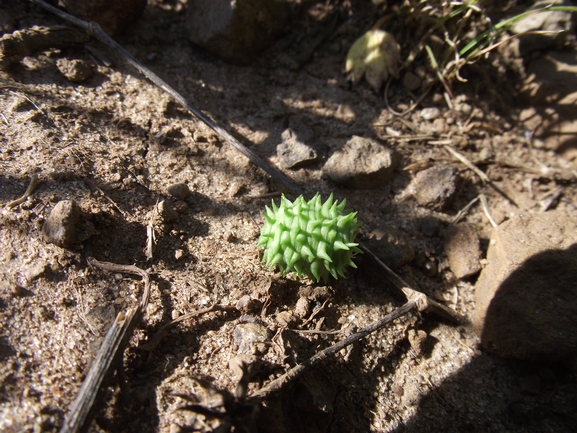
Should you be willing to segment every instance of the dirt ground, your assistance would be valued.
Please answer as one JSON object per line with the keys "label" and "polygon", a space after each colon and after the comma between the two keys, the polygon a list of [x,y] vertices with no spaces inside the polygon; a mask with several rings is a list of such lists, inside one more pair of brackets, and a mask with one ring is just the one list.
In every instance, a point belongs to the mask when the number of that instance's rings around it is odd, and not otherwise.
{"label": "dirt ground", "polygon": [[[114,381],[90,431],[113,432],[174,432],[181,426],[199,425],[203,417],[178,409],[187,403],[175,394],[190,394],[206,405],[205,392],[193,378],[202,377],[218,388],[233,391],[238,383],[228,364],[238,351],[234,331],[239,323],[259,323],[270,330],[269,342],[261,349],[261,368],[250,384],[248,394],[354,330],[362,328],[403,304],[404,298],[384,282],[381,272],[360,255],[346,278],[323,285],[293,277],[281,278],[261,263],[262,252],[256,245],[263,219],[262,212],[280,186],[104,46],[92,40],[90,44],[113,59],[108,67],[83,47],[61,48],[31,54],[0,77],[0,429],[7,432],[57,431],[112,320],[123,309],[137,303],[143,286],[138,279],[88,267],[86,256],[120,264],[133,264],[152,273],[152,295],[145,317],[132,338],[124,362],[130,400],[125,403]],[[530,148],[519,116],[532,102],[517,96],[524,83],[518,70],[489,62],[466,71],[468,83],[454,83],[455,107],[448,108],[439,83],[414,111],[400,118],[389,113],[383,97],[364,82],[352,85],[343,72],[347,47],[375,20],[362,8],[337,27],[298,68],[290,61],[320,31],[308,14],[295,20],[280,41],[246,68],[225,63],[188,43],[183,28],[184,16],[173,3],[150,5],[132,30],[116,38],[124,47],[264,159],[278,164],[276,152],[283,131],[294,122],[303,122],[315,133],[312,145],[322,158],[310,167],[283,171],[311,196],[317,192],[343,199],[358,213],[363,235],[384,226],[397,230],[416,258],[395,271],[410,284],[469,318],[474,310],[474,277],[459,282],[450,271],[443,247],[443,230],[466,204],[483,192],[497,224],[518,213],[533,213],[548,209],[575,209],[577,193],[575,178],[538,175],[539,163],[566,172],[577,169],[577,162],[538,141]],[[503,360],[480,351],[474,330],[428,315],[412,314],[326,361],[261,406],[257,420],[259,431],[278,432],[499,432],[503,431],[570,432],[576,424],[577,386],[574,367]],[[323,162],[354,135],[376,138],[402,154],[401,164],[390,184],[378,189],[354,190],[338,187],[322,176]],[[418,205],[404,190],[417,172],[440,163],[451,164],[460,176],[456,196],[448,208],[438,212]],[[63,249],[45,241],[40,228],[55,204],[62,200],[73,200],[81,207],[86,228],[80,243]],[[253,300],[245,310],[210,313],[172,327],[154,352],[139,350],[164,324],[184,314],[216,304],[235,306],[246,294]],[[7,8],[18,28],[63,23],[55,17],[23,2]],[[434,141],[448,139],[518,205],[509,202]],[[92,77],[78,85],[67,80],[56,67],[58,59],[84,59],[94,71]],[[156,242],[152,259],[146,260],[147,227],[159,201],[170,201],[178,212],[174,219],[154,219]],[[478,203],[462,217],[476,229],[485,252],[491,227]],[[392,82],[388,102],[400,112],[412,99],[398,79]],[[21,204],[9,209],[6,204],[23,195],[34,172],[40,177],[37,190]],[[185,182],[193,193],[180,201],[168,193],[169,186]],[[420,112],[432,106],[441,110],[436,126]],[[341,334],[301,333],[293,329],[328,331],[345,327]]]}

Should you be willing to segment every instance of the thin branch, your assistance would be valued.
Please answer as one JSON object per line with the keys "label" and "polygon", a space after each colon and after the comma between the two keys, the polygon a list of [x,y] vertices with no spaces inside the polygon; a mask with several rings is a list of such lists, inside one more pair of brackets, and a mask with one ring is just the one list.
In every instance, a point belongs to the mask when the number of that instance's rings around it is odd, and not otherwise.
{"label": "thin branch", "polygon": [[84,381],[81,386],[76,398],[70,407],[67,415],[59,433],[75,433],[84,432],[88,430],[95,414],[99,403],[115,371],[120,368],[124,351],[135,328],[139,324],[150,298],[150,279],[147,272],[135,266],[127,266],[104,262],[100,262],[90,256],[87,260],[89,264],[111,272],[120,272],[133,274],[141,277],[144,283],[144,288],[141,301],[138,306],[119,313],[109,329]]}
{"label": "thin branch", "polygon": [[38,176],[35,172],[35,174],[32,174],[29,185],[23,196],[13,201],[9,202],[6,206],[9,210],[10,209],[24,202],[34,191],[37,186],[38,182]]}
{"label": "thin branch", "polygon": [[492,182],[486,174],[477,167],[464,156],[448,145],[446,143],[444,146],[446,150],[450,153],[457,159],[476,174],[477,174],[482,181],[490,186],[501,195],[517,207],[519,207],[519,205],[503,191]]}
{"label": "thin branch", "polygon": [[480,194],[479,197],[485,214],[490,223],[493,227],[497,227],[498,225],[491,216],[488,205],[487,200],[484,194]]}
{"label": "thin branch", "polygon": [[411,299],[401,307],[358,332],[347,337],[335,344],[321,351],[302,363],[297,365],[281,376],[271,382],[266,386],[255,392],[251,397],[258,399],[265,398],[271,394],[281,389],[287,383],[295,379],[309,369],[344,348],[364,338],[370,334],[384,327],[396,319],[408,313],[414,309],[419,309],[419,299]]}

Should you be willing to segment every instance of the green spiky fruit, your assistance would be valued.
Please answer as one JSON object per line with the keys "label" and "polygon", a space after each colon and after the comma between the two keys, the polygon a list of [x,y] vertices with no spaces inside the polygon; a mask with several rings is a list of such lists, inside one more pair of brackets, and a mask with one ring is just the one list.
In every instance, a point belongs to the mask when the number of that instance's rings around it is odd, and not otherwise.
{"label": "green spiky fruit", "polygon": [[283,195],[279,207],[272,201],[272,209],[267,206],[264,215],[266,221],[261,230],[258,246],[265,247],[263,261],[271,268],[278,264],[282,276],[294,271],[299,277],[307,276],[316,281],[327,281],[330,274],[335,278],[343,276],[347,265],[357,268],[352,259],[360,250],[354,241],[360,226],[357,222],[356,213],[345,209],[346,199],[339,203],[333,200],[332,193],[324,204],[318,193],[308,203],[301,194],[293,203]]}

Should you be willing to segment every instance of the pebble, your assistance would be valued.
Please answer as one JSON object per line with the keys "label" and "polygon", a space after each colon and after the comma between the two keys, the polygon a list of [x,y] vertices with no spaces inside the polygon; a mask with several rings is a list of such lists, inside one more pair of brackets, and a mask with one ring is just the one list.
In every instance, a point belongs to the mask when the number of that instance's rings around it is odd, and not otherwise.
{"label": "pebble", "polygon": [[429,107],[421,110],[420,113],[421,118],[425,120],[433,120],[437,118],[441,115],[441,112],[439,108],[435,107]]}
{"label": "pebble", "polygon": [[297,169],[312,164],[318,160],[318,156],[315,150],[307,144],[305,142],[307,138],[297,134],[290,128],[284,131],[281,136],[283,141],[277,147],[277,156],[279,160],[279,165],[284,168]]}
{"label": "pebble", "polygon": [[81,215],[81,209],[73,200],[64,200],[57,203],[50,213],[43,226],[42,231],[47,242],[62,247],[68,247],[78,242],[77,232],[77,228]]}
{"label": "pebble", "polygon": [[445,164],[439,164],[418,173],[408,186],[409,191],[415,198],[419,205],[428,207],[437,210],[441,210],[450,204],[456,190],[456,177],[454,169],[450,166]]}
{"label": "pebble", "polygon": [[76,83],[80,83],[85,81],[92,76],[92,69],[89,64],[85,61],[80,59],[73,59],[73,60],[62,58],[57,60],[56,64],[58,69],[64,77],[70,81]]}
{"label": "pebble", "polygon": [[168,187],[167,190],[168,193],[177,199],[181,200],[185,200],[187,197],[191,195],[191,192],[187,184],[183,183],[176,183],[178,184],[173,184]]}
{"label": "pebble", "polygon": [[263,325],[256,323],[241,323],[236,326],[233,334],[234,344],[238,346],[237,354],[245,354],[252,355],[258,353],[265,353],[270,342],[270,331]]}
{"label": "pebble", "polygon": [[444,249],[448,258],[450,269],[458,279],[466,278],[476,274],[481,270],[480,260],[481,256],[480,242],[476,231],[471,225],[465,224],[458,224],[460,225],[451,226],[446,229],[444,236]]}
{"label": "pebble", "polygon": [[300,297],[297,301],[295,306],[294,313],[299,318],[303,319],[309,315],[310,311],[310,304],[309,300],[305,297]]}

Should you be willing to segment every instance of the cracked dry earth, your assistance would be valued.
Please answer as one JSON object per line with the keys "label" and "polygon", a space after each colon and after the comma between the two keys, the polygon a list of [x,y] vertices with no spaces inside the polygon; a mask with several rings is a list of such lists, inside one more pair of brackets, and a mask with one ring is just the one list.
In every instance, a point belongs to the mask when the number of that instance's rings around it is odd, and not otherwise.
{"label": "cracked dry earth", "polygon": [[[151,273],[153,281],[151,300],[143,320],[131,340],[123,361],[131,400],[125,404],[115,382],[106,393],[91,432],[174,432],[181,426],[199,425],[202,417],[178,409],[187,403],[175,394],[193,395],[203,404],[212,399],[193,377],[201,377],[220,389],[234,390],[238,380],[228,362],[239,353],[239,325],[256,324],[264,334],[256,349],[262,364],[249,385],[249,394],[319,350],[391,312],[405,301],[366,257],[357,257],[358,269],[349,269],[347,278],[324,285],[275,274],[261,263],[262,252],[256,247],[264,208],[282,188],[120,59],[105,67],[82,47],[34,53],[0,76],[0,370],[0,429],[7,432],[57,431],[109,326],[119,311],[137,303],[143,286],[138,279],[88,267],[86,257],[122,264],[135,264]],[[414,287],[470,318],[474,314],[474,277],[458,281],[451,272],[443,248],[442,232],[471,199],[483,192],[497,224],[520,212],[536,213],[559,186],[564,190],[548,206],[575,211],[575,183],[533,177],[534,188],[527,188],[528,173],[504,164],[482,164],[489,178],[520,206],[515,207],[439,146],[417,137],[432,134],[447,140],[479,165],[489,153],[532,167],[535,155],[546,166],[575,170],[574,162],[546,147],[528,148],[515,99],[491,100],[492,95],[509,92],[497,78],[489,89],[463,84],[455,90],[459,103],[447,108],[438,85],[414,112],[401,119],[389,113],[382,98],[365,84],[350,85],[342,73],[344,52],[333,45],[340,40],[344,48],[355,38],[338,34],[319,46],[313,59],[297,71],[278,61],[283,40],[248,67],[232,66],[194,49],[180,37],[178,13],[150,8],[131,32],[118,40],[139,59],[155,59],[147,64],[196,105],[264,158],[278,165],[276,149],[288,125],[301,121],[314,132],[310,143],[321,158],[308,167],[283,171],[311,196],[318,192],[347,200],[348,207],[357,211],[364,236],[384,227],[394,229],[400,244],[395,271]],[[574,367],[502,360],[479,350],[478,338],[469,326],[459,326],[432,315],[411,314],[336,355],[264,403],[256,420],[260,432],[426,432],[572,431],[577,394]],[[355,135],[377,139],[400,152],[401,162],[389,184],[375,189],[348,189],[333,184],[322,175],[323,162]],[[454,167],[460,180],[453,202],[441,211],[419,205],[405,189],[420,170],[443,163]],[[41,228],[56,203],[73,199],[81,209],[82,229],[76,243],[63,248],[47,242]],[[172,327],[153,352],[139,350],[165,322],[216,303],[237,306],[239,310],[207,314]],[[94,74],[81,84],[70,83],[55,65],[61,58],[86,60]],[[476,229],[485,252],[491,227],[478,204],[462,217]],[[19,205],[9,209],[6,204],[23,195],[34,172],[40,180],[34,193]],[[152,259],[146,260],[147,225],[153,224],[156,241]],[[402,85],[393,80],[390,98],[394,105],[407,100]],[[51,24],[57,19],[37,11],[22,24]],[[304,333],[298,330],[344,330],[340,334]],[[435,107],[435,119],[421,113]],[[163,200],[173,211],[157,210]],[[205,420],[208,430],[219,423]]]}

